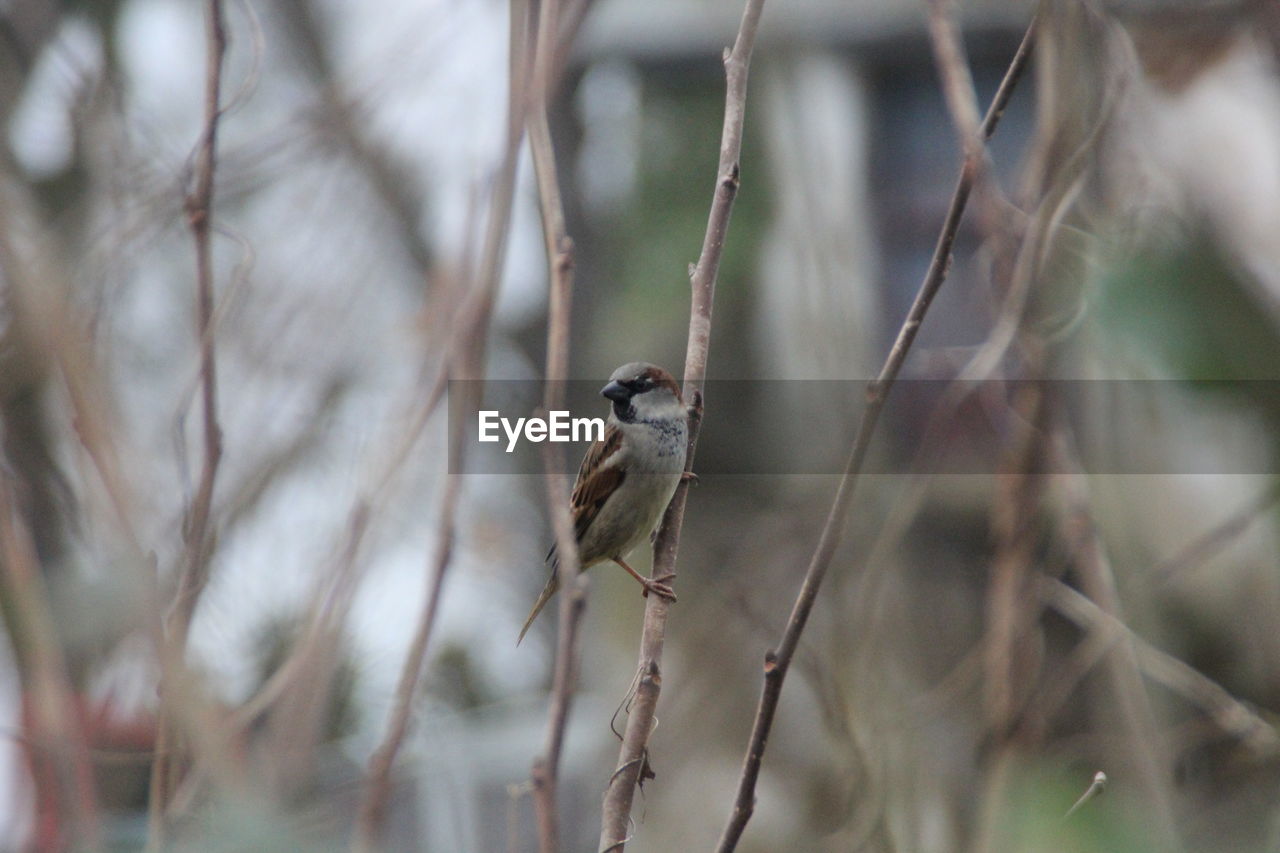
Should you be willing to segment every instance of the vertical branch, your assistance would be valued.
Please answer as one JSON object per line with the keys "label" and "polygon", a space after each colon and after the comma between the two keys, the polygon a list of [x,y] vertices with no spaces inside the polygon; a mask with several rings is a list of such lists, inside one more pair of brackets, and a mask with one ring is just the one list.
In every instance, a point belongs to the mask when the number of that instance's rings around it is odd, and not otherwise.
{"label": "vertical branch", "polygon": [[[733,49],[725,51],[726,99],[716,185],[701,253],[691,277],[692,299],[684,377],[684,396],[691,404],[686,471],[692,469],[702,412],[702,390],[706,374],[714,293],[721,255],[739,183],[739,160],[745,117],[748,70],[764,0],[747,0]],[[601,853],[624,849],[636,786],[640,779],[660,688],[660,667],[669,602],[660,596],[649,596],[645,610],[636,693],[627,721],[617,767],[606,790],[602,812]],[[688,485],[682,482],[667,510],[654,547],[653,576],[674,575]]]}
{"label": "vertical branch", "polygon": [[[185,200],[185,210],[195,246],[197,331],[200,348],[200,375],[204,452],[199,486],[184,520],[185,554],[175,603],[167,621],[168,634],[162,654],[165,673],[183,666],[188,633],[198,599],[206,583],[213,542],[209,527],[214,486],[222,451],[222,436],[217,417],[217,382],[213,327],[213,270],[211,246],[214,183],[223,62],[227,44],[222,0],[206,0],[206,70],[204,100],[204,126],[196,157],[194,186]],[[176,769],[173,745],[172,697],[164,694],[175,687],[171,676],[162,676],[160,720],[151,782],[149,815],[151,847],[163,846],[165,815]]]}
{"label": "vertical branch", "polygon": [[218,419],[217,374],[212,320],[214,308],[212,253],[211,243],[217,131],[220,113],[221,70],[227,42],[221,0],[207,0],[207,69],[205,96],[205,126],[197,155],[194,186],[186,200],[185,209],[195,245],[197,285],[196,301],[199,342],[203,446],[202,468],[198,487],[184,523],[185,546],[184,569],[170,625],[180,650],[184,645],[198,598],[206,583],[213,538],[210,534],[210,519],[214,486],[222,452],[222,434]]}
{"label": "vertical branch", "polygon": [[97,850],[100,842],[97,808],[89,753],[57,632],[38,565],[34,541],[18,513],[6,460],[0,473],[0,577],[15,641],[15,652],[21,662],[24,699],[30,709],[37,736],[30,745],[33,771],[45,764],[46,757],[52,768],[52,777],[65,805],[69,838],[64,839],[72,849]]}
{"label": "vertical branch", "polygon": [[[971,192],[977,168],[977,157],[966,157],[929,268],[880,372],[867,388],[865,408],[833,502],[777,649],[766,652],[764,663],[764,681],[732,811],[716,849],[722,853],[734,850],[754,810],[756,787],[767,742],[787,672],[828,567],[840,539],[851,500],[873,433],[887,398],[929,308],[946,277],[959,224]],[[980,127],[983,139],[991,137],[1020,77],[1024,71],[1032,49],[1036,25],[1033,18]]]}
{"label": "vertical branch", "polygon": [[[549,271],[549,287],[544,407],[548,413],[563,408],[568,367],[573,273],[573,244],[567,233],[548,115],[554,80],[556,58],[564,40],[559,37],[559,0],[541,0],[534,60],[534,88],[528,124],[530,145],[538,186]],[[576,677],[577,634],[585,604],[586,575],[580,576],[578,552],[569,507],[569,485],[565,471],[566,460],[562,445],[549,442],[544,445],[548,510],[555,536],[560,595],[556,655],[544,748],[535,760],[531,773],[540,852],[549,853],[559,850],[558,771]]]}
{"label": "vertical branch", "polygon": [[[991,512],[993,547],[989,586],[985,603],[986,629],[984,640],[984,702],[988,728],[998,749],[1004,749],[1019,717],[1028,687],[1037,669],[1036,644],[1030,640],[1038,619],[1039,607],[1031,591],[1033,559],[1042,536],[1035,522],[1045,492],[1049,431],[1053,400],[1042,383],[1033,382],[1019,389],[1011,403],[1020,431],[1003,457],[996,479],[996,491]],[[1028,359],[1034,371],[1044,368],[1043,354],[1034,354]]]}
{"label": "vertical branch", "polygon": [[404,741],[452,555],[456,512],[461,490],[465,442],[463,429],[472,420],[466,415],[479,405],[478,382],[482,378],[489,322],[505,259],[526,108],[526,83],[529,68],[527,9],[520,3],[511,4],[507,134],[500,164],[493,186],[482,253],[473,289],[458,311],[456,329],[443,356],[445,369],[468,380],[458,383],[463,399],[459,409],[464,414],[451,420],[448,442],[448,463],[428,589],[421,614],[403,664],[384,736],[369,760],[351,845],[353,851],[372,851],[376,848],[388,805],[396,757]]}

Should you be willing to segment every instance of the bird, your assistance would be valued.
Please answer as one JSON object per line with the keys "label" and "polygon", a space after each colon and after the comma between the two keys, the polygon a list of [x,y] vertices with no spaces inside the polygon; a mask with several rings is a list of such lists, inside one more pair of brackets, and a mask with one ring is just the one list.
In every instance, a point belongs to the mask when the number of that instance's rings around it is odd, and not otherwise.
{"label": "bird", "polygon": [[[624,558],[653,532],[682,479],[692,479],[685,475],[689,415],[675,379],[663,368],[644,362],[631,362],[616,369],[599,393],[612,402],[603,437],[592,444],[582,460],[570,498],[574,534],[578,547],[581,571],[608,560],[617,563],[642,585],[645,597],[652,592],[675,602],[675,594],[667,583],[674,575],[646,578],[628,565]],[[559,589],[558,560],[554,544],[546,559],[552,563],[551,575],[519,633],[518,646],[543,607]]]}

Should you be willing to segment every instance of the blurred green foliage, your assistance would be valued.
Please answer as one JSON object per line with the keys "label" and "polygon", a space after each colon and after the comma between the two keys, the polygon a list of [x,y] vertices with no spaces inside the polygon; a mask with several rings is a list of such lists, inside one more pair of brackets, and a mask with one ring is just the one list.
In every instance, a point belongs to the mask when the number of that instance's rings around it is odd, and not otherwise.
{"label": "blurred green foliage", "polygon": [[1123,795],[1108,788],[1123,789],[1123,780],[1114,780],[1067,817],[1072,807],[1090,787],[1093,774],[1045,765],[1040,765],[1018,779],[1012,787],[1012,799],[999,849],[1032,853],[1157,853],[1143,828],[1133,821],[1137,813]]}
{"label": "blurred green foliage", "polygon": [[1097,315],[1119,338],[1132,340],[1147,355],[1178,378],[1193,381],[1212,381],[1280,378],[1280,341],[1274,320],[1262,310],[1247,280],[1208,237],[1202,234],[1184,241],[1150,246],[1110,266],[1104,273]]}
{"label": "blurred green foliage", "polygon": [[1105,268],[1096,315],[1107,338],[1119,342],[1125,356],[1205,397],[1207,404],[1250,412],[1262,420],[1272,438],[1273,455],[1280,459],[1280,336],[1275,318],[1259,300],[1262,284],[1253,281],[1203,231],[1181,241],[1157,242]]}

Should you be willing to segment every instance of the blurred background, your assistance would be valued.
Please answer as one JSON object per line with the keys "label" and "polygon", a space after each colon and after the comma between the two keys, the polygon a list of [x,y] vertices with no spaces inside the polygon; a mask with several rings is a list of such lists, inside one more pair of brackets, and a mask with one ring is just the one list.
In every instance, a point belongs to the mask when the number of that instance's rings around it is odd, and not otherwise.
{"label": "blurred background", "polygon": [[[1280,8],[1271,0],[1044,2],[1035,57],[998,127],[945,283],[906,365],[904,377],[947,381],[954,395],[890,403],[843,539],[784,693],[742,851],[1280,850],[1280,489],[1276,486],[1280,359]],[[191,628],[184,737],[198,761],[176,795],[175,850],[346,849],[369,755],[382,736],[431,576],[448,467],[447,413],[424,408],[476,265],[504,144],[509,8],[497,0],[245,0],[230,3],[213,221],[214,323],[222,449],[213,495],[208,576]],[[195,256],[185,208],[204,120],[205,26],[202,4],[181,0],[9,0],[0,3],[0,399],[4,585],[0,585],[0,850],[66,849],[74,820],[51,731],[84,742],[104,849],[142,849],[158,714],[155,626],[177,590],[204,453]],[[963,158],[932,59],[926,4],[873,0],[770,0],[752,67],[739,194],[718,282],[709,370],[712,383],[685,524],[651,762],[656,775],[636,798],[633,851],[707,850],[727,819],[760,685],[760,660],[781,632],[837,483],[849,440],[862,382],[876,374],[928,266]],[[740,0],[602,0],[565,4],[581,20],[550,115],[576,264],[570,377],[596,381],[632,359],[683,370],[690,284],[714,184],[725,91],[721,54],[738,27]],[[545,577],[549,530],[540,476],[463,473],[454,547],[407,740],[393,768],[387,850],[536,850],[528,768],[542,744],[555,638],[552,607],[518,649],[514,638]],[[565,850],[593,850],[635,663],[643,604],[631,579],[608,567],[593,574],[560,796]],[[507,255],[487,341],[487,378],[536,381],[544,368],[547,278],[533,169],[521,154]],[[988,104],[1038,4],[964,0],[957,5],[978,103]],[[204,732],[226,729],[239,770],[219,770]],[[1108,790],[1062,819],[1100,769]],[[846,382],[825,405],[808,380]],[[746,445],[772,458],[758,469],[738,464]]]}

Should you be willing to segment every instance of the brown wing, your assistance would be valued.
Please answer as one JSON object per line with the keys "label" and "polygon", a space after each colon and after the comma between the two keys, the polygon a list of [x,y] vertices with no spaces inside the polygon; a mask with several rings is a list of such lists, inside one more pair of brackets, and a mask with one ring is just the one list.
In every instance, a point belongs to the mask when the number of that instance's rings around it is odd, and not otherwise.
{"label": "brown wing", "polygon": [[595,442],[583,458],[571,496],[571,512],[574,523],[576,539],[580,542],[585,532],[604,504],[621,484],[625,476],[624,469],[616,465],[606,467],[606,461],[622,447],[622,432],[617,426],[610,424],[601,440]]}
{"label": "brown wing", "polygon": [[[622,447],[622,432],[616,425],[609,424],[602,439],[593,443],[584,457],[579,469],[571,495],[570,506],[576,541],[581,542],[585,533],[607,500],[625,479],[625,471],[619,466],[606,466],[607,460]],[[554,544],[547,558],[554,559],[555,549]]]}

